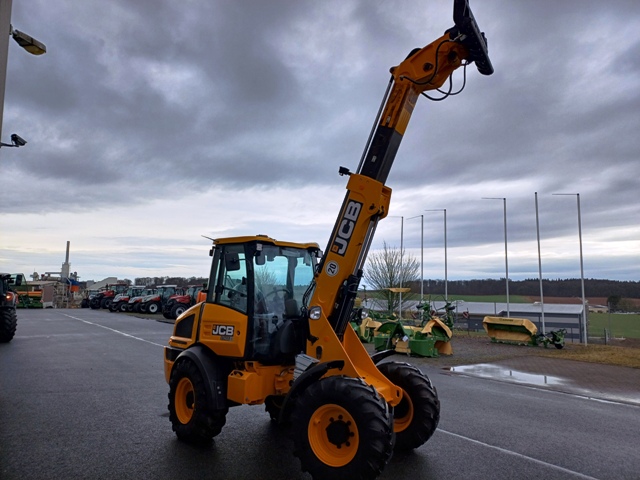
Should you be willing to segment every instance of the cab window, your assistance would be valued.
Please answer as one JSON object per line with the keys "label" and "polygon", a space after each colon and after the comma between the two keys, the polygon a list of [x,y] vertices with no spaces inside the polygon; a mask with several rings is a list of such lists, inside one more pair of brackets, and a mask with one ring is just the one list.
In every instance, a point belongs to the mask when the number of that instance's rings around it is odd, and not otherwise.
{"label": "cab window", "polygon": [[220,253],[219,272],[216,285],[214,302],[234,309],[247,314],[247,268],[246,257],[243,245],[227,245]]}

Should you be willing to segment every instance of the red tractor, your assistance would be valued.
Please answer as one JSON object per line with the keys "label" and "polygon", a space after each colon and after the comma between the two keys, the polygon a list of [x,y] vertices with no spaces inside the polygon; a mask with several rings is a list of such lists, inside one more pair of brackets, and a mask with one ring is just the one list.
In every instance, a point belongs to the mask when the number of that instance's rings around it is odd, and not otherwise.
{"label": "red tractor", "polygon": [[131,297],[135,297],[141,294],[145,287],[141,286],[130,286],[126,292],[116,295],[113,299],[108,308],[112,312],[128,312],[128,303]]}
{"label": "red tractor", "polygon": [[183,313],[187,309],[197,303],[198,295],[203,289],[203,285],[191,285],[183,295],[174,295],[168,299],[168,300],[163,306],[162,312],[164,317],[168,319],[175,319]]}
{"label": "red tractor", "polygon": [[157,292],[142,299],[140,307],[140,312],[144,313],[155,314],[161,312],[164,304],[166,304],[173,295],[182,295],[185,291],[175,285],[162,285],[157,287]]}
{"label": "red tractor", "polygon": [[105,288],[101,290],[93,296],[90,300],[90,308],[92,309],[109,308],[112,302],[116,295],[122,293],[126,292],[128,288],[128,284],[124,283],[119,283],[115,284],[108,284]]}
{"label": "red tractor", "polygon": [[132,312],[141,313],[141,307],[143,303],[143,299],[150,295],[156,294],[157,290],[155,287],[148,287],[143,290],[137,294],[137,296],[130,297],[127,306],[127,311]]}

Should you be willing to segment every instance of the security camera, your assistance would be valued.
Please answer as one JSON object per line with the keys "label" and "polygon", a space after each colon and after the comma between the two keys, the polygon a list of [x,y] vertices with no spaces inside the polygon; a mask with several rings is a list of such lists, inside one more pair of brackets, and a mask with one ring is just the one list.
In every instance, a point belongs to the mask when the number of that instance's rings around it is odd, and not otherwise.
{"label": "security camera", "polygon": [[17,134],[15,134],[15,133],[11,135],[11,140],[14,145],[17,146],[17,147],[26,145],[27,141],[22,138]]}

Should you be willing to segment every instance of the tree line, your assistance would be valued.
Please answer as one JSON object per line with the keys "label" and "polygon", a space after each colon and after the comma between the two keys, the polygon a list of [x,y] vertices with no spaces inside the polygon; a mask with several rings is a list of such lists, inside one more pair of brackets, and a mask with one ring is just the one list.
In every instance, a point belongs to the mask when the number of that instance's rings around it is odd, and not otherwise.
{"label": "tree line", "polygon": [[[640,299],[640,281],[621,281],[598,279],[584,279],[585,297],[616,297]],[[505,293],[505,278],[499,279],[480,279],[447,281],[447,290],[449,294],[462,295],[501,295]],[[570,278],[572,279],[542,279],[543,295],[553,297],[581,297],[581,279]],[[513,295],[540,296],[540,283],[538,279],[527,279],[522,281],[509,280],[509,293]],[[445,281],[440,279],[436,280],[426,279],[424,283],[424,291],[433,294],[445,294]],[[410,285],[413,291],[420,291],[420,280],[414,280]]]}

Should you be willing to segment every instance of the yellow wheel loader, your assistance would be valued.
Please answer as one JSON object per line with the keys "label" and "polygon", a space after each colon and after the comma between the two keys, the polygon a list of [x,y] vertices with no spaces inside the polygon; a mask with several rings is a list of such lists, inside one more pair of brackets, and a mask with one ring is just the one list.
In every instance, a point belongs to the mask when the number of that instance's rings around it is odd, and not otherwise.
{"label": "yellow wheel loader", "polygon": [[454,26],[426,47],[412,51],[401,64],[391,69],[391,78],[372,132],[355,174],[342,166],[338,173],[348,176],[347,192],[324,254],[315,243],[302,244],[280,241],[262,235],[215,239],[211,250],[212,262],[206,300],[191,307],[177,318],[172,336],[164,350],[164,369],[169,388],[169,414],[174,432],[183,441],[205,444],[222,431],[228,409],[241,404],[263,405],[273,420],[289,425],[301,467],[315,479],[335,478],[372,479],[381,473],[395,449],[407,450],[422,446],[432,435],[438,426],[440,406],[435,387],[419,369],[406,363],[383,362],[393,351],[379,352],[370,356],[349,323],[365,262],[378,222],[387,216],[391,192],[385,183],[419,94],[438,89],[443,97],[452,92],[439,90],[455,70],[474,62],[482,75],[494,72],[488,57],[485,36],[480,32],[466,0],[454,0]]}

